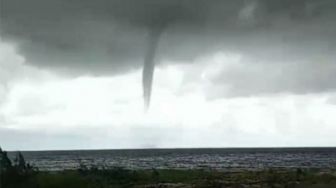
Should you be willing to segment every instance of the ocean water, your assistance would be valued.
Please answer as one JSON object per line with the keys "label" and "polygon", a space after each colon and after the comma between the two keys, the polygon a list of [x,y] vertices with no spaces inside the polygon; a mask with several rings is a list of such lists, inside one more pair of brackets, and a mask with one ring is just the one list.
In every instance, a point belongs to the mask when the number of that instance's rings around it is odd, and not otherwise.
{"label": "ocean water", "polygon": [[[26,151],[22,153],[27,161],[41,170],[50,170],[77,169],[81,163],[87,166],[95,166],[99,168],[121,167],[129,169],[149,169],[153,168],[162,169],[205,169],[234,170],[255,170],[269,168],[313,168],[336,169],[336,148],[253,148],[245,149],[241,148],[239,149],[146,149],[112,150],[84,150],[62,151]],[[10,158],[15,156],[15,152],[9,152]]]}

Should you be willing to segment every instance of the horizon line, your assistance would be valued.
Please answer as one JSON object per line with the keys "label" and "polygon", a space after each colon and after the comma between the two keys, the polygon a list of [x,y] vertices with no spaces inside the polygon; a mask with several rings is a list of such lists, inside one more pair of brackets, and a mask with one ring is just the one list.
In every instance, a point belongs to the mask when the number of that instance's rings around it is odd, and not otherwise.
{"label": "horizon line", "polygon": [[248,149],[336,149],[336,146],[261,146],[257,147],[253,146],[249,147],[250,146],[246,146],[242,147],[161,147],[157,147],[129,148],[107,148],[87,149],[83,148],[69,149],[45,149],[29,150],[31,149],[23,150],[6,150],[2,149],[3,151],[12,152],[40,152],[46,151],[44,152],[53,151],[98,151],[119,150],[184,150],[188,149],[192,150],[201,149]]}

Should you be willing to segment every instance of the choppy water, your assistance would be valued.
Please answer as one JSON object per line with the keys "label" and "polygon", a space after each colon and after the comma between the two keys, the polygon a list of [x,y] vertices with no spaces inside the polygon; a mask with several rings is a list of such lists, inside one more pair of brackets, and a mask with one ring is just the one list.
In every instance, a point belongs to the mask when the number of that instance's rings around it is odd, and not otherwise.
{"label": "choppy water", "polygon": [[[170,168],[178,169],[205,168],[228,170],[246,169],[253,170],[272,167],[277,168],[329,168],[336,169],[336,148],[276,148],[258,149],[253,149],[150,149],[128,150],[94,150],[54,151],[38,151],[22,152],[27,161],[36,166],[41,170],[57,170],[78,168],[79,164],[84,164],[88,166],[94,165],[100,167],[122,167],[131,169]],[[9,152],[10,156],[13,157],[15,153]]]}

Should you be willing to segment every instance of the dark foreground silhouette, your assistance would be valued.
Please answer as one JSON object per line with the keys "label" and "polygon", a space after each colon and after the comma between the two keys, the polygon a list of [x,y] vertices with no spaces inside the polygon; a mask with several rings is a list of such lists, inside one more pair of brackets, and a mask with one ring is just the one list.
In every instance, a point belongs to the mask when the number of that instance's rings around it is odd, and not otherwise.
{"label": "dark foreground silhouette", "polygon": [[107,168],[87,167],[82,165],[76,170],[68,170],[52,172],[40,171],[26,163],[22,154],[18,153],[16,158],[12,161],[7,157],[7,153],[0,149],[0,177],[0,188],[92,188],[125,187],[182,187],[198,187],[239,188],[244,187],[296,188],[336,188],[336,173],[334,170],[318,169],[267,169],[260,171],[243,171],[229,172],[214,170],[201,170],[197,169],[193,170],[156,169],[146,170],[130,170],[119,168]]}

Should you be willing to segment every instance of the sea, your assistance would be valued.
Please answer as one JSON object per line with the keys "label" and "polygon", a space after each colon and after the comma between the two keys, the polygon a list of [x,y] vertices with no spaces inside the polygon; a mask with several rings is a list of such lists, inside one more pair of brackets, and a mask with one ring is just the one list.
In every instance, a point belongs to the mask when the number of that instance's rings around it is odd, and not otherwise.
{"label": "sea", "polygon": [[[23,151],[22,153],[27,162],[38,168],[42,171],[54,171],[70,169],[77,169],[81,166],[103,168],[109,168],[144,169],[211,169],[231,171],[244,170],[258,170],[272,168],[290,168],[294,169],[301,168],[336,169],[336,148],[204,148],[198,149],[130,149],[108,150],[78,150],[56,151]],[[15,158],[16,152],[8,152],[11,158]]]}

